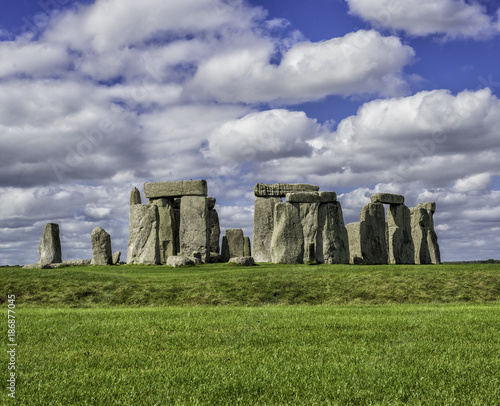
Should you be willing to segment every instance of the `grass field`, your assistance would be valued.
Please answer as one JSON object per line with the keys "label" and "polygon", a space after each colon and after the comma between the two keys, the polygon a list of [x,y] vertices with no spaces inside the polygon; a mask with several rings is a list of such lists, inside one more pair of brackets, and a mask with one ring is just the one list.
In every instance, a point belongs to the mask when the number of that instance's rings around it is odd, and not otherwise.
{"label": "grass field", "polygon": [[[384,266],[285,266],[267,265],[245,268],[213,265],[173,270],[162,267],[132,266],[110,267],[79,267],[50,270],[25,270],[18,268],[0,268],[2,310],[7,311],[6,294],[16,294],[17,384],[15,401],[7,397],[6,389],[1,390],[0,404],[39,405],[433,405],[500,405],[500,269],[498,265]],[[0,337],[6,342],[7,322],[0,324]],[[8,379],[5,362],[0,377]]]}

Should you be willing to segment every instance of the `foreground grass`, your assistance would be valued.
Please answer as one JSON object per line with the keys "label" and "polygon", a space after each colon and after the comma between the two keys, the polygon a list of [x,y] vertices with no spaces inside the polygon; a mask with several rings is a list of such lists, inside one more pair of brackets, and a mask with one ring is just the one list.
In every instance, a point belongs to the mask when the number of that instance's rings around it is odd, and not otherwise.
{"label": "foreground grass", "polygon": [[[497,405],[500,397],[500,304],[480,305],[455,305],[316,306],[202,307],[69,309],[65,308],[19,308],[17,313],[18,367],[16,401],[11,403],[2,389],[4,404],[41,405],[328,405],[404,405]],[[1,336],[6,336],[5,325],[1,324]]]}
{"label": "foreground grass", "polygon": [[0,304],[4,303],[8,294],[15,294],[22,306],[44,306],[95,307],[123,305],[128,306],[171,306],[216,305],[251,306],[271,304],[355,304],[472,302],[477,303],[500,301],[500,264],[478,264],[406,266],[396,265],[376,266],[324,265],[319,266],[262,264],[255,267],[239,267],[226,264],[208,264],[192,268],[174,269],[163,266],[148,266],[132,265],[109,267],[77,267],[47,270],[12,268],[0,268]]}

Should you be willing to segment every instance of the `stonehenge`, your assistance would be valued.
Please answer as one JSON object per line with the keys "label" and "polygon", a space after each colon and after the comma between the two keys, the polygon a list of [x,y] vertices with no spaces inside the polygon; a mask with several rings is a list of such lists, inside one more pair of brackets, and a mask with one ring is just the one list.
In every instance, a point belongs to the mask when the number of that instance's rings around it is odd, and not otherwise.
{"label": "stonehenge", "polygon": [[253,256],[256,262],[291,263],[349,263],[349,247],[347,231],[344,224],[341,206],[337,199],[335,192],[320,192],[318,186],[303,184],[258,184],[254,186],[255,202],[253,233]]}
{"label": "stonehenge", "polygon": [[[390,193],[375,193],[361,210],[358,221],[345,225],[342,208],[335,191],[320,191],[318,186],[306,184],[256,184],[254,188],[255,199],[252,242],[242,229],[226,229],[221,243],[221,230],[219,216],[216,209],[216,198],[208,196],[208,189],[206,180],[188,180],[144,183],[144,190],[147,203],[142,203],[140,192],[135,186],[130,195],[129,234],[127,249],[127,263],[151,265],[165,264],[174,267],[204,263],[228,262],[249,265],[260,262],[270,262],[280,264],[365,264],[369,265],[398,264],[441,264],[440,250],[434,224],[435,202],[420,203],[411,208],[406,206],[404,196]],[[51,268],[75,264],[112,265],[120,263],[121,252],[112,253],[110,235],[100,227],[94,227],[91,236],[92,259],[62,262],[59,225],[49,222],[45,227],[39,247],[40,261],[25,267]]]}
{"label": "stonehenge", "polygon": [[140,192],[135,188],[131,191],[129,225],[129,239],[127,253],[127,262],[145,264],[167,264],[170,257],[179,257],[192,258],[194,252],[199,253],[201,263],[210,262],[213,253],[219,254],[220,227],[218,214],[215,208],[216,199],[208,196],[208,189],[206,180],[187,180],[185,181],[153,182],[144,184],[145,197],[149,200],[147,204],[141,204]]}

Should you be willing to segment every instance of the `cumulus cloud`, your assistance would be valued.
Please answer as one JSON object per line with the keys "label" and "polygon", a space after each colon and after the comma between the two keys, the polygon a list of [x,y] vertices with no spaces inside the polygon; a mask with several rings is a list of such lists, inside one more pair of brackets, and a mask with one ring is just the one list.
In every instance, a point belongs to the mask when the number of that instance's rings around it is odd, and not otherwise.
{"label": "cumulus cloud", "polygon": [[[192,92],[203,92],[208,97],[226,102],[240,102],[284,101],[293,102],[317,99],[331,94],[346,95],[365,93],[374,93],[394,95],[405,91],[406,82],[401,73],[404,67],[412,61],[414,54],[413,48],[402,44],[397,37],[384,37],[375,31],[362,30],[319,43],[303,42],[295,44],[285,52],[278,66],[269,63],[274,48],[270,42],[262,41],[242,49],[234,49],[218,54],[202,63],[190,85]],[[238,93],[232,90],[238,85]]]}
{"label": "cumulus cloud", "polygon": [[476,2],[467,2],[463,0],[376,0],[347,0],[351,13],[357,15],[373,24],[378,28],[384,28],[396,30],[402,30],[413,36],[424,36],[434,34],[441,34],[451,39],[458,38],[467,38],[482,39],[489,38],[498,31],[492,17],[487,14],[486,9]]}
{"label": "cumulus cloud", "polygon": [[222,163],[233,162],[261,162],[273,159],[295,156],[309,156],[312,152],[312,148],[306,141],[317,134],[319,127],[315,120],[309,118],[302,112],[293,112],[282,109],[273,110],[251,113],[239,119],[226,122],[210,134],[208,138],[208,148],[205,154],[208,158],[213,158]]}

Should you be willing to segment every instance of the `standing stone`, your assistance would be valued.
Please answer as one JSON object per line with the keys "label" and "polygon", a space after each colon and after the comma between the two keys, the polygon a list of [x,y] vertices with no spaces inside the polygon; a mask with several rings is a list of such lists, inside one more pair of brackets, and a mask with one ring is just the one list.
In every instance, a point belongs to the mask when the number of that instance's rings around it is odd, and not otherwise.
{"label": "standing stone", "polygon": [[246,257],[250,257],[252,256],[251,251],[251,242],[249,237],[245,236],[244,239],[244,256]]}
{"label": "standing stone", "polygon": [[[302,262],[307,263],[316,262],[316,255],[314,252],[313,257],[310,257],[309,248],[310,244],[316,247],[316,242],[318,235],[318,219],[319,203],[302,203],[298,204],[304,242],[304,256]],[[288,197],[290,194],[287,194]],[[318,200],[319,202],[319,195]]]}
{"label": "standing stone", "polygon": [[127,262],[130,264],[160,264],[160,254],[158,234],[159,232],[159,220],[158,207],[155,205],[147,205],[138,204],[130,206],[129,227],[129,239],[127,251]]}
{"label": "standing stone", "polygon": [[235,257],[241,257],[245,256],[244,253],[244,234],[242,229],[226,229],[226,235],[228,247],[228,251],[229,255],[228,259]]}
{"label": "standing stone", "polygon": [[177,255],[181,254],[179,253],[180,248],[179,230],[180,224],[180,212],[181,198],[175,198],[173,199],[174,205],[173,204],[174,210],[174,212],[175,220],[177,228],[176,232],[177,240],[176,238]]}
{"label": "standing stone", "polygon": [[184,196],[181,198],[180,221],[179,233],[180,245],[180,253],[185,256],[190,256],[193,251],[200,251],[202,258],[202,262],[208,262],[210,255],[210,248],[208,224],[208,208],[206,196]]}
{"label": "standing stone", "polygon": [[[276,203],[274,213],[274,228],[271,241],[271,252],[272,262],[277,263],[284,263],[289,264],[298,263],[302,263],[304,258],[304,239],[300,216],[299,204],[285,202],[285,203]],[[254,250],[255,252],[255,243]]]}
{"label": "standing stone", "polygon": [[411,223],[412,237],[414,246],[415,264],[430,264],[431,261],[428,243],[428,231],[430,224],[430,218],[427,210],[418,206],[410,209],[411,215]]}
{"label": "standing stone", "polygon": [[362,210],[360,216],[360,224],[361,250],[362,256],[366,264],[388,264],[388,258],[386,236],[385,213],[383,203],[368,203]]}
{"label": "standing stone", "polygon": [[281,198],[277,197],[256,197],[255,204],[253,226],[253,239],[252,243],[254,258],[256,262],[271,262],[271,242],[273,233],[274,221],[274,211],[275,205],[281,202]]}
{"label": "standing stone", "polygon": [[121,251],[115,251],[117,252],[113,253],[112,260],[113,265],[117,265],[120,261],[121,253]]}
{"label": "standing stone", "polygon": [[174,204],[172,199],[162,198],[151,200],[151,203],[156,205],[158,207],[159,221],[159,228],[158,235],[160,251],[160,260],[163,265],[169,256],[176,256],[178,251],[177,243],[178,239],[178,224],[177,226],[174,210]]}
{"label": "standing stone", "polygon": [[427,243],[429,251],[430,259],[430,263],[435,264],[441,264],[440,251],[438,242],[438,238],[434,228],[434,223],[433,216],[436,210],[436,202],[429,202],[427,203],[419,204],[416,206],[427,210],[429,218],[429,226],[427,232]]}
{"label": "standing stone", "polygon": [[141,197],[140,192],[135,186],[131,193],[130,201],[130,205],[141,204]]}
{"label": "standing stone", "polygon": [[209,230],[210,252],[215,253],[220,253],[220,228],[219,217],[217,212],[215,208],[213,208],[208,210],[209,222]]}
{"label": "standing stone", "polygon": [[387,233],[388,255],[388,262],[391,264],[414,264],[415,257],[411,226],[411,215],[410,210],[406,205],[400,204],[402,205],[390,205],[387,211]]}
{"label": "standing stone", "polygon": [[349,239],[347,230],[344,223],[342,210],[340,202],[335,201],[330,203],[324,203],[319,206],[316,257],[317,262],[331,264],[348,264],[350,259],[349,254]]}
{"label": "standing stone", "polygon": [[227,236],[223,236],[222,238],[221,257],[222,262],[228,262],[230,258],[230,254],[229,249],[228,240]]}
{"label": "standing stone", "polygon": [[111,237],[105,230],[100,227],[95,227],[91,234],[92,260],[91,265],[113,265],[113,258],[111,244]]}
{"label": "standing stone", "polygon": [[39,247],[39,252],[40,260],[39,262],[41,266],[54,263],[61,263],[62,259],[61,246],[59,234],[59,225],[54,223],[47,223],[44,229]]}
{"label": "standing stone", "polygon": [[360,222],[355,222],[347,224],[346,229],[348,234],[350,258],[349,262],[352,264],[364,264],[365,262],[362,255],[361,248]]}

